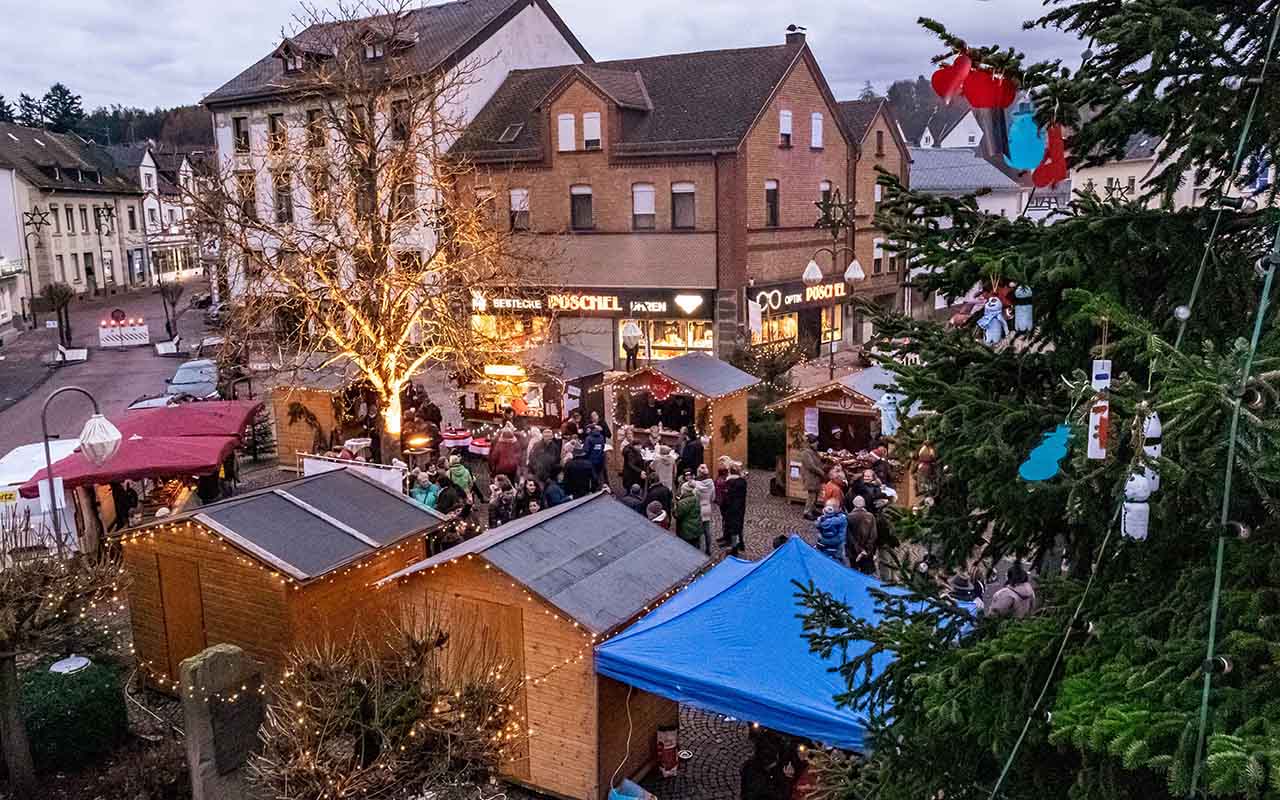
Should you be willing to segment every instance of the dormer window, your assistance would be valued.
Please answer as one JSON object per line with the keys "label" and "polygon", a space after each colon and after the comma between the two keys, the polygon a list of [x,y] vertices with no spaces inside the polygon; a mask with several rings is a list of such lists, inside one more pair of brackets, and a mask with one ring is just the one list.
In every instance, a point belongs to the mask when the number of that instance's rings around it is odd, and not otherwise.
{"label": "dormer window", "polygon": [[376,41],[370,41],[365,43],[364,50],[364,56],[366,60],[371,61],[382,59],[385,54],[385,47],[384,43]]}
{"label": "dormer window", "polygon": [[300,54],[292,53],[287,53],[284,59],[285,71],[288,73],[293,73],[301,71],[304,66],[304,59]]}
{"label": "dormer window", "polygon": [[513,142],[518,138],[524,127],[523,123],[508,125],[504,130],[498,139],[498,143],[508,144]]}

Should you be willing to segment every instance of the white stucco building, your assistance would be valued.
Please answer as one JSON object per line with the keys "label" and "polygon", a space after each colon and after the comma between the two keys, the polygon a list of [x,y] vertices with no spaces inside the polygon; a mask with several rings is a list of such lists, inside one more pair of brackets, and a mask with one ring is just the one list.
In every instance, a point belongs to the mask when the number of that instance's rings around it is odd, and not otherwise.
{"label": "white stucco building", "polygon": [[188,277],[202,270],[189,224],[190,209],[189,196],[183,197],[184,187],[189,194],[194,172],[185,154],[148,142],[131,145],[118,145],[107,148],[121,173],[128,175],[142,193],[140,209],[127,211],[123,226],[137,241],[126,253],[128,275],[132,282],[156,285],[161,281]]}
{"label": "white stucco building", "polygon": [[[409,11],[399,22],[401,37],[388,43],[378,40],[379,25],[369,24],[367,57],[378,61],[390,51],[428,75],[465,67],[472,69],[466,89],[456,99],[458,122],[468,124],[493,95],[511,70],[591,62],[591,58],[546,0],[459,0]],[[269,168],[271,127],[283,128],[287,136],[306,136],[309,114],[319,114],[319,101],[300,102],[288,94],[290,81],[307,68],[308,59],[328,57],[318,50],[310,27],[290,39],[203,99],[213,116],[219,174],[232,192],[245,190],[236,180],[248,181],[256,214],[274,215],[277,194]],[[244,257],[227,254],[232,295],[243,286]],[[308,225],[306,203],[299,203],[294,225]],[[292,192],[307,192],[301,175],[290,188],[288,202],[292,204]],[[388,124],[380,113],[374,124]]]}

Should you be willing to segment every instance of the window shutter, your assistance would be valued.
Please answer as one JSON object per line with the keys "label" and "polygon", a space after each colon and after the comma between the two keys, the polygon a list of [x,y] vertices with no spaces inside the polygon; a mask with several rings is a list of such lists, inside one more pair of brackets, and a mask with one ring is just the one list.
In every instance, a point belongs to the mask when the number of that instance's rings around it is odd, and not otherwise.
{"label": "window shutter", "polygon": [[583,128],[584,146],[588,149],[595,149],[600,147],[601,133],[601,120],[599,112],[589,112],[583,114]]}
{"label": "window shutter", "polygon": [[787,110],[780,111],[780,119],[779,123],[780,127],[780,134],[787,136],[790,136],[792,132],[792,116],[791,111]]}
{"label": "window shutter", "polygon": [[558,118],[558,151],[574,151],[576,147],[575,116],[571,114],[561,114]]}
{"label": "window shutter", "polygon": [[811,116],[811,148],[823,148],[823,114],[815,112]]}
{"label": "window shutter", "polygon": [[647,214],[655,214],[655,190],[653,184],[637,184],[633,186],[633,213],[638,215]]}

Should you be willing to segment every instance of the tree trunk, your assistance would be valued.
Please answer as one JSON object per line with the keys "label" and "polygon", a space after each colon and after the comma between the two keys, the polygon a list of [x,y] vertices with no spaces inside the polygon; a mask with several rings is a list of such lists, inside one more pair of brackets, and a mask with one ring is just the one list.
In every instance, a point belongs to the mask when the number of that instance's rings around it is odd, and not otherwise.
{"label": "tree trunk", "polygon": [[65,347],[71,347],[72,341],[72,333],[70,321],[70,313],[69,304],[63,306],[59,309],[59,313],[61,330],[61,336]]}
{"label": "tree trunk", "polygon": [[390,397],[385,398],[385,405],[382,411],[382,422],[380,434],[380,458],[382,463],[390,464],[393,458],[401,458],[401,419],[402,411],[399,391],[392,393]]}
{"label": "tree trunk", "polygon": [[36,779],[30,745],[20,707],[18,677],[16,667],[16,653],[3,651],[0,655],[0,742],[8,774],[11,793],[15,799],[36,797]]}

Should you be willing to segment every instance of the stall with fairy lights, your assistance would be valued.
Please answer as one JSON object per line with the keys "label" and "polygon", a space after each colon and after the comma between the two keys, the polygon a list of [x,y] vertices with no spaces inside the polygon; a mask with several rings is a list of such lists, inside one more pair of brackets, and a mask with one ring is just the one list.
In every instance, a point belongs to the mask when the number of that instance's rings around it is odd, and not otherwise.
{"label": "stall with fairy lights", "polygon": [[647,768],[653,759],[652,743],[658,727],[676,723],[678,712],[675,703],[596,674],[592,649],[678,591],[709,565],[705,555],[604,493],[596,493],[498,527],[379,581],[380,591],[394,602],[413,608],[431,604],[441,618],[485,630],[501,656],[526,677],[513,713],[529,735],[501,771],[511,779],[545,793],[580,800],[603,800],[608,794],[613,774],[633,778]]}
{"label": "stall with fairy lights", "polygon": [[122,532],[119,536],[129,583],[128,591],[134,650],[145,675],[157,687],[173,690],[181,661],[216,643],[239,645],[272,675],[284,667],[288,652],[302,644],[343,640],[356,629],[382,625],[395,610],[387,593],[370,592],[369,584],[423,558],[429,551],[429,539],[449,526],[441,516],[353,470],[342,469],[283,483]]}
{"label": "stall with fairy lights", "polygon": [[593,410],[603,413],[604,406],[600,390],[608,366],[570,347],[553,343],[530,348],[513,355],[508,362],[484,365],[483,374],[460,389],[459,405],[466,420],[483,425],[503,421],[509,408],[517,419],[531,425],[557,427],[575,409],[581,409],[586,414]]}
{"label": "stall with fairy lights", "polygon": [[681,430],[693,426],[706,443],[704,452],[707,465],[713,465],[723,456],[744,464],[747,460],[747,403],[749,390],[759,382],[758,378],[712,356],[700,354],[690,354],[663,361],[656,361],[632,373],[612,379],[606,383],[610,398],[606,418],[615,431],[629,425],[635,437],[653,444],[675,445]]}

